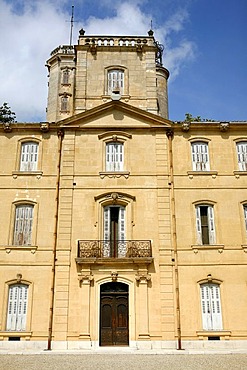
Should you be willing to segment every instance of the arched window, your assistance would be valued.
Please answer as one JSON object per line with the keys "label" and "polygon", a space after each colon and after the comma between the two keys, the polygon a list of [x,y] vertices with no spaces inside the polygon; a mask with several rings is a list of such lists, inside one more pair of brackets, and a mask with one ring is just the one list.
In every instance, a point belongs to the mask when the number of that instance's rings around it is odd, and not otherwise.
{"label": "arched window", "polygon": [[197,239],[197,243],[201,245],[206,245],[215,244],[215,229],[214,214],[214,210],[212,205],[202,204],[198,204],[200,205],[196,205],[196,223]]}
{"label": "arched window", "polygon": [[237,152],[238,164],[240,172],[241,171],[247,171],[247,141],[239,141],[241,142],[237,142],[236,146]]}
{"label": "arched window", "polygon": [[106,143],[106,171],[123,171],[124,167],[124,147],[123,143],[119,142],[108,142],[110,143]]}
{"label": "arched window", "polygon": [[201,300],[202,318],[203,330],[222,330],[222,319],[221,306],[220,291],[220,287],[218,284],[210,283],[201,284],[200,290],[201,292]]}
{"label": "arched window", "polygon": [[25,331],[26,329],[27,306],[28,302],[28,285],[24,284],[18,284],[9,285],[8,304],[7,318],[6,329],[8,331]]}
{"label": "arched window", "polygon": [[68,96],[65,95],[61,97],[61,112],[67,112],[68,110]]}
{"label": "arched window", "polygon": [[64,71],[63,69],[62,76],[62,84],[69,84],[69,71],[70,70],[66,69]]}
{"label": "arched window", "polygon": [[208,144],[209,143],[201,141],[191,142],[192,158],[192,163],[193,171],[209,171],[210,169],[209,161]]}
{"label": "arched window", "polygon": [[20,171],[35,171],[37,170],[38,156],[38,150],[39,146],[37,142],[27,141],[29,142],[23,142],[21,145],[21,150],[20,167]]}
{"label": "arched window", "polygon": [[34,206],[31,204],[23,204],[19,205],[16,205],[15,212],[14,228],[13,243],[15,245],[22,245],[24,246],[31,245],[32,238],[33,218],[33,214]]}

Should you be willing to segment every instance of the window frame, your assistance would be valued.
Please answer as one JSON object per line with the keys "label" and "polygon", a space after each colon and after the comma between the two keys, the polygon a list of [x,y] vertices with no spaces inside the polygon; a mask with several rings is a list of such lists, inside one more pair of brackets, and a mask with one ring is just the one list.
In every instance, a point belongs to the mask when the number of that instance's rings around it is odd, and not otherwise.
{"label": "window frame", "polygon": [[[190,143],[191,149],[190,147],[191,152],[192,170],[196,172],[209,172],[210,170],[210,166],[209,147],[209,141],[205,141],[207,140],[200,138],[196,138],[198,139],[193,139],[193,141],[190,141]],[[196,162],[194,159],[196,155],[198,155],[202,157],[205,156],[207,157],[207,161],[205,163],[203,161],[199,162]],[[197,146],[205,146],[203,147],[207,149],[206,150],[203,154],[201,148],[199,152],[195,152],[194,149]],[[203,162],[205,166],[205,168],[198,168],[197,163],[201,164],[201,167]]]}
{"label": "window frame", "polygon": [[[27,321],[28,301],[29,297],[28,290],[29,286],[26,284],[20,283],[17,283],[9,285],[8,296],[7,312],[6,327],[6,331],[11,332],[21,332],[26,331]],[[14,324],[14,328],[12,328],[13,326]],[[10,298],[13,297],[13,299]],[[15,323],[12,322],[15,321]]]}
{"label": "window frame", "polygon": [[[12,175],[42,175],[42,170],[41,172],[42,164],[42,140],[36,137],[25,137],[18,140],[17,146],[15,170],[13,172],[12,170]],[[20,170],[21,166],[22,145],[23,145],[30,142],[31,143],[35,143],[38,145],[38,149],[37,162],[36,170],[28,171]]]}
{"label": "window frame", "polygon": [[[9,235],[9,241],[7,249],[19,249],[23,250],[28,249],[32,249],[36,250],[37,228],[38,210],[38,206],[37,202],[29,200],[19,200],[12,203],[11,214],[10,228]],[[32,223],[32,227],[30,240],[30,244],[14,244],[14,238],[16,223],[16,214],[17,208],[23,206],[31,206],[33,207],[33,211],[32,216],[33,214]]]}
{"label": "window frame", "polygon": [[[195,217],[196,235],[197,245],[204,246],[216,245],[216,232],[215,213],[214,208],[215,210],[214,204],[210,203],[201,202],[195,204]],[[206,217],[204,216],[206,215],[202,215],[201,208],[203,207],[207,208],[207,224],[203,225],[202,224],[202,216]],[[206,241],[204,237],[205,234],[202,227],[207,228],[207,230]],[[205,242],[208,241],[208,243]]]}
{"label": "window frame", "polygon": [[109,74],[113,73],[114,72],[122,73],[123,77],[121,80],[122,80],[122,88],[120,85],[120,95],[127,96],[129,95],[129,83],[128,70],[125,66],[119,65],[110,65],[112,66],[107,66],[105,69],[105,75],[104,94],[106,96],[111,96],[113,92],[113,91],[109,89]]}
{"label": "window frame", "polygon": [[[247,172],[247,140],[245,139],[238,139],[235,144],[236,144],[236,153],[237,159],[238,171],[241,172]],[[245,152],[242,153],[241,154],[239,149],[244,143],[245,145]],[[241,155],[246,156],[245,161],[239,161],[240,154]]]}
{"label": "window frame", "polygon": [[124,170],[124,143],[121,141],[110,141],[105,143],[105,171],[108,172],[123,172]]}
{"label": "window frame", "polygon": [[[21,143],[20,163],[19,168],[20,173],[21,172],[33,172],[37,171],[38,167],[39,147],[39,143],[36,142],[38,141],[25,141]],[[23,156],[28,156],[28,160],[23,159]],[[37,158],[34,160],[32,160],[32,157]],[[29,148],[26,152],[25,148]],[[33,148],[35,148],[35,151],[33,151]],[[27,169],[24,168],[27,167]]]}

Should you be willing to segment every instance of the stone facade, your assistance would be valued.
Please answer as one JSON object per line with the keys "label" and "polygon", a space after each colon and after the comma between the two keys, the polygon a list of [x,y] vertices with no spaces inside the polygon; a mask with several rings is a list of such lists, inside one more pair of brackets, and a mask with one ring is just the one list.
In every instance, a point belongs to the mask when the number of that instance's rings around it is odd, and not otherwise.
{"label": "stone facade", "polygon": [[65,349],[95,348],[106,345],[127,345],[134,348],[183,348],[213,346],[246,346],[247,330],[243,312],[247,302],[246,283],[247,244],[246,235],[246,170],[239,167],[236,148],[240,142],[243,152],[247,141],[246,122],[175,123],[168,120],[167,91],[168,72],[161,64],[160,47],[151,34],[147,37],[88,37],[81,33],[78,46],[61,46],[53,51],[47,63],[50,74],[46,123],[0,125],[1,152],[0,175],[0,197],[2,208],[0,227],[0,282],[2,298],[0,305],[0,348],[8,348],[13,345],[32,348]]}

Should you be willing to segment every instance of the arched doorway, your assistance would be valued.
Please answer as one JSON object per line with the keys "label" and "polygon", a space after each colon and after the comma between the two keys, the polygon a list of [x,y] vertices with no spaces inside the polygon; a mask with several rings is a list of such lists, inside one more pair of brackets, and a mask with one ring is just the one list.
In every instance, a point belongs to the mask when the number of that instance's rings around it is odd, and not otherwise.
{"label": "arched doorway", "polygon": [[100,346],[129,345],[129,324],[128,293],[128,285],[123,283],[117,282],[109,282],[101,285],[100,292]]}

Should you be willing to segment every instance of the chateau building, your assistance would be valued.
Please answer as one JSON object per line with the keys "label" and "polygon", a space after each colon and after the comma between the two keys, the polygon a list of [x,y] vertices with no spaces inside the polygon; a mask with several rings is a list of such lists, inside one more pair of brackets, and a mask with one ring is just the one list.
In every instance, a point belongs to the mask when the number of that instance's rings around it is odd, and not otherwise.
{"label": "chateau building", "polygon": [[60,46],[53,51],[47,63],[49,78],[47,122],[0,124],[0,151],[2,160],[0,164],[0,199],[2,206],[0,229],[0,348],[95,349],[106,346],[127,346],[138,349],[226,348],[247,348],[247,323],[244,315],[247,304],[247,181],[247,122],[171,122],[168,117],[167,81],[170,73],[162,64],[162,46],[154,38],[151,30],[147,37],[87,36],[81,29],[77,46]]}

